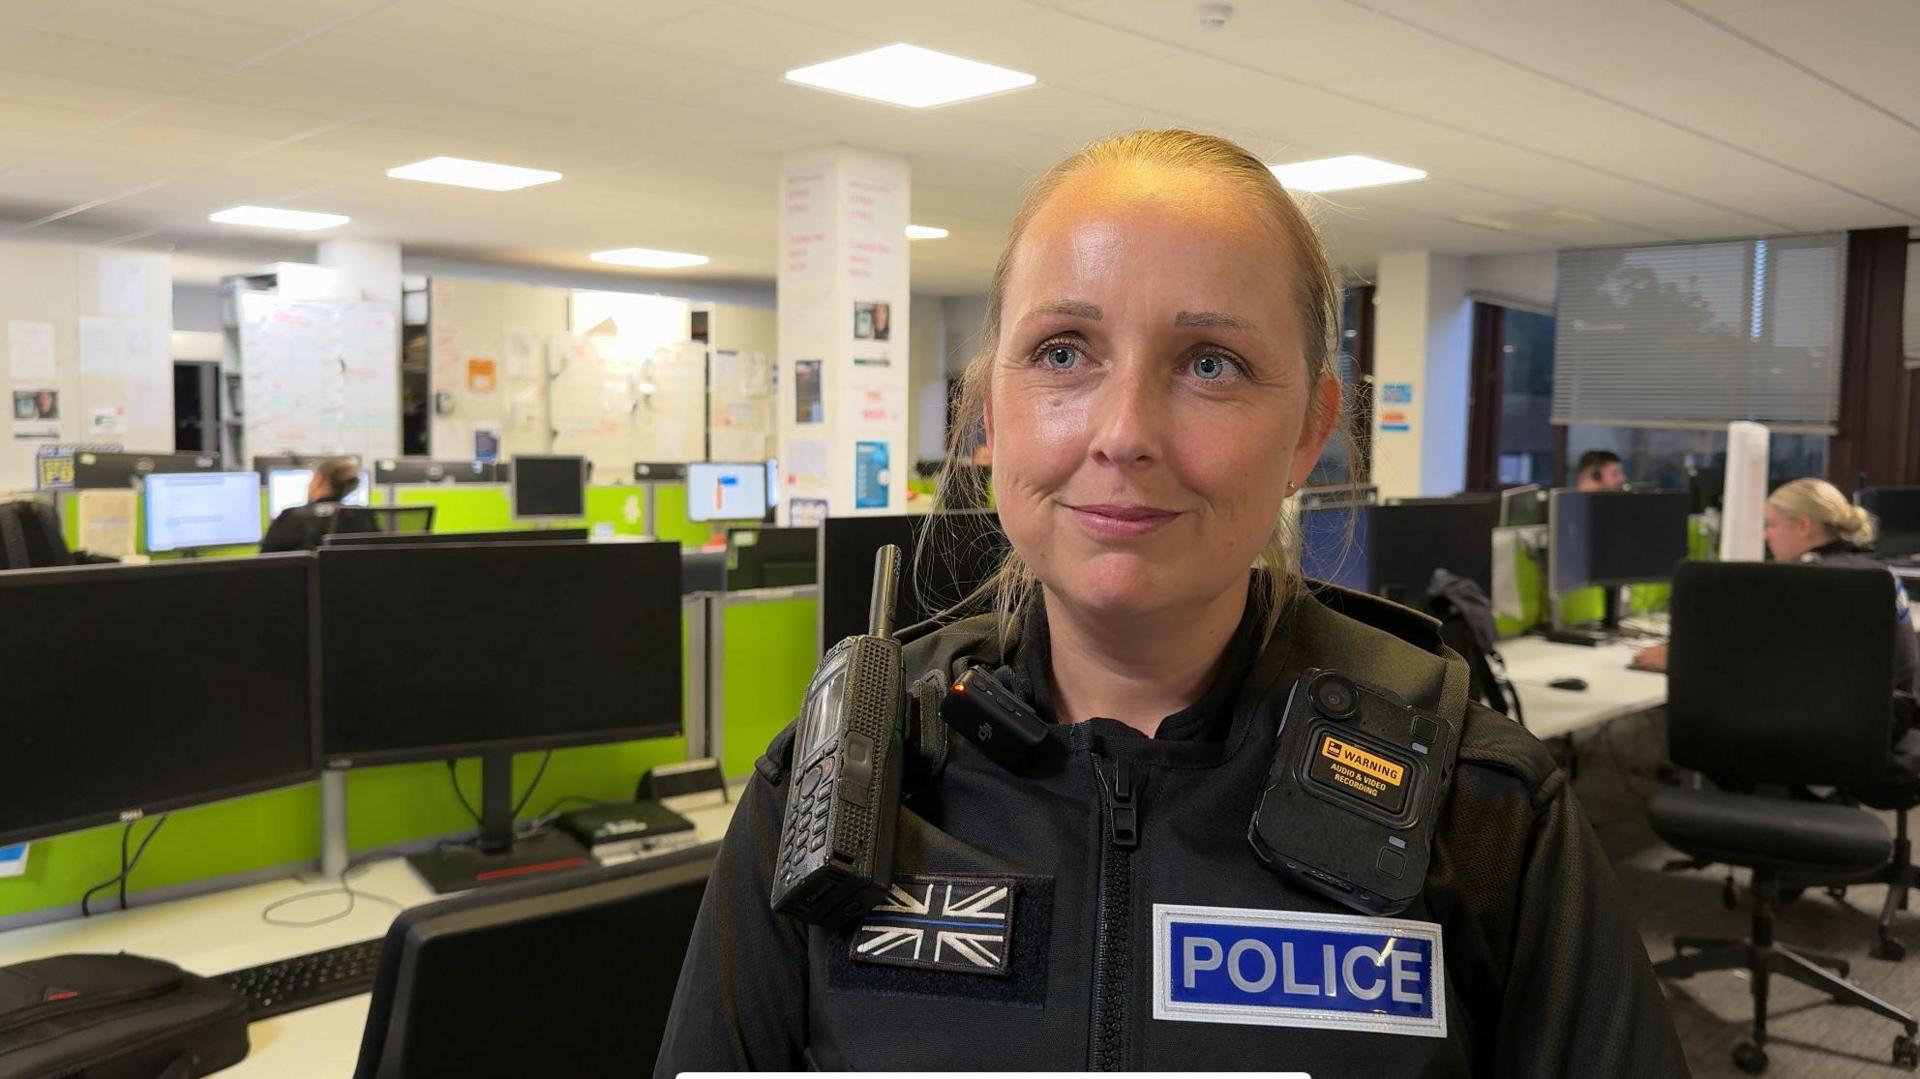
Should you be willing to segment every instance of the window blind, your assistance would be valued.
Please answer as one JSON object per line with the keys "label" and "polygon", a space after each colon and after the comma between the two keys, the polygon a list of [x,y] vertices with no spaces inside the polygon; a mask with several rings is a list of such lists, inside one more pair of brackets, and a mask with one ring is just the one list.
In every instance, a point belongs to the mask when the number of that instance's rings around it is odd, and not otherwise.
{"label": "window blind", "polygon": [[1733,420],[1756,420],[1783,431],[1834,434],[1838,412],[1845,257],[1845,234],[1829,233],[1744,240],[1562,251],[1559,257],[1553,419],[1554,424],[1716,429]]}

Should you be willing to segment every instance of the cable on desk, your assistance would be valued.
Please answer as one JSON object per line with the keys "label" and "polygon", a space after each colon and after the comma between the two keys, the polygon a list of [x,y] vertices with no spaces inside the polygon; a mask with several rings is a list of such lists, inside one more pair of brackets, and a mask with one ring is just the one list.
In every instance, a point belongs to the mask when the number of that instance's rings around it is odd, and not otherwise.
{"label": "cable on desk", "polygon": [[[341,874],[339,886],[316,889],[279,899],[267,905],[261,912],[261,920],[267,925],[285,928],[313,928],[344,919],[354,913],[360,896],[388,905],[397,911],[404,909],[404,905],[390,898],[373,893],[356,890],[351,883],[355,871],[363,869],[373,858],[351,861]],[[291,904],[342,893],[347,899],[344,908],[332,914],[310,920],[278,919],[273,916],[275,911]]]}
{"label": "cable on desk", "polygon": [[468,801],[460,786],[456,768],[456,760],[449,758],[446,763],[450,783],[457,798],[462,806],[477,824],[481,821],[481,815]]}
{"label": "cable on desk", "polygon": [[[532,780],[527,789],[515,803],[510,816],[517,818],[526,805],[531,799],[551,761],[553,750],[546,750]],[[456,762],[449,758],[446,762],[450,782],[456,796],[463,807],[476,823],[481,823],[481,815],[467,799],[460,785],[456,769]]]}
{"label": "cable on desk", "polygon": [[131,873],[137,866],[154,837],[167,820],[167,814],[157,818],[136,849],[129,857],[129,842],[137,820],[127,822],[122,831],[120,842],[120,870],[115,876],[87,890],[83,895],[81,903],[81,913],[83,917],[91,917],[90,901],[94,894],[117,885],[119,909],[127,910],[127,883]]}

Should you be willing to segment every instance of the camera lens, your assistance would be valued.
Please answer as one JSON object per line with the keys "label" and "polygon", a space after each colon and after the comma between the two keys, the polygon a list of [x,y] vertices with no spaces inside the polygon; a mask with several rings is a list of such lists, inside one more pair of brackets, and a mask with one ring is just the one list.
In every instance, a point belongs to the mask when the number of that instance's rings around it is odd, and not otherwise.
{"label": "camera lens", "polygon": [[1330,718],[1339,719],[1349,718],[1354,714],[1357,704],[1358,692],[1349,680],[1336,674],[1323,674],[1316,677],[1310,689],[1311,699],[1317,710]]}

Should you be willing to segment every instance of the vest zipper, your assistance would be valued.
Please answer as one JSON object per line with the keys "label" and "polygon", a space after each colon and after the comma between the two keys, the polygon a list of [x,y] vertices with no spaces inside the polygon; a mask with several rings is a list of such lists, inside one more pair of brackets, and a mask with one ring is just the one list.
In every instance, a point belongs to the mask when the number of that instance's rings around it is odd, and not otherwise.
{"label": "vest zipper", "polygon": [[1131,856],[1139,841],[1140,791],[1143,778],[1136,763],[1126,758],[1113,759],[1111,780],[1097,755],[1091,759],[1100,783],[1106,818],[1100,875],[1093,980],[1091,1036],[1089,1054],[1090,1071],[1129,1070],[1128,1006],[1132,977],[1132,959],[1129,928],[1133,889]]}

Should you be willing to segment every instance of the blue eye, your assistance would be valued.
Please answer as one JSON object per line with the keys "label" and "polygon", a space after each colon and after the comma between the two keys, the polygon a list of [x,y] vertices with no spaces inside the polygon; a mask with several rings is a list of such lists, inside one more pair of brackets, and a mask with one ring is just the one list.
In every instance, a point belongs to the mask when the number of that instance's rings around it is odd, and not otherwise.
{"label": "blue eye", "polygon": [[1058,371],[1068,371],[1075,367],[1081,354],[1079,349],[1069,344],[1055,343],[1043,347],[1038,357],[1041,364],[1048,369]]}
{"label": "blue eye", "polygon": [[1219,354],[1204,354],[1195,358],[1190,365],[1194,375],[1200,379],[1208,381],[1214,381],[1226,378],[1233,371],[1233,361]]}

